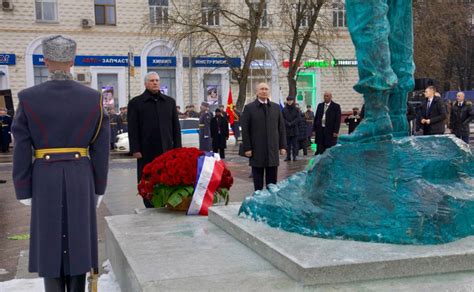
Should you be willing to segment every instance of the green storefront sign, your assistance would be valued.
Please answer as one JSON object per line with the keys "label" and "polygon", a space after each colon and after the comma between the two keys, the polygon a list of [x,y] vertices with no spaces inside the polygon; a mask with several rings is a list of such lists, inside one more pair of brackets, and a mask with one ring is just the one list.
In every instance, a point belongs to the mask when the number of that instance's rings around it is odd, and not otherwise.
{"label": "green storefront sign", "polygon": [[357,66],[357,60],[355,59],[333,59],[331,60],[309,60],[304,62],[303,66],[306,68],[320,68],[339,67],[353,67]]}

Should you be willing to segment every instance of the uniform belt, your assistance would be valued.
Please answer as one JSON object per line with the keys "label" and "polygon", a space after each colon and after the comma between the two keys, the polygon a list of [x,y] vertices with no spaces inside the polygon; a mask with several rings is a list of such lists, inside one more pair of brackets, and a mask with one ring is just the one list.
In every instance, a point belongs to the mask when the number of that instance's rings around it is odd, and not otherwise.
{"label": "uniform belt", "polygon": [[80,155],[75,157],[78,158],[82,156],[88,156],[88,148],[46,148],[44,149],[39,149],[35,150],[34,155],[36,159],[40,159],[43,158],[48,160],[50,158],[49,154],[57,154],[72,153],[76,153],[76,155]]}

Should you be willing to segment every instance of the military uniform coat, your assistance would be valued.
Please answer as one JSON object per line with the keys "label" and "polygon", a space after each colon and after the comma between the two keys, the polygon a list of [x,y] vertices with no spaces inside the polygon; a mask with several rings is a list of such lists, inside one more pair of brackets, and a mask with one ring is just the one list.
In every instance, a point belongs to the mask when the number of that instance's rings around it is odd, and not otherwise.
{"label": "military uniform coat", "polygon": [[121,115],[114,114],[109,116],[110,124],[110,130],[111,132],[110,137],[111,135],[110,141],[111,143],[115,143],[116,138],[118,134],[122,131],[122,120],[120,116]]}
{"label": "military uniform coat", "polygon": [[287,137],[291,137],[298,136],[298,124],[300,113],[299,109],[297,108],[296,108],[295,104],[291,105],[291,106],[287,104],[283,110],[283,117],[285,121],[285,123],[286,129],[285,127]]}
{"label": "military uniform coat", "polygon": [[212,116],[211,112],[205,111],[207,112],[201,112],[199,122],[199,149],[203,151],[210,151],[212,150],[211,129],[211,125],[210,127]]}
{"label": "military uniform coat", "polygon": [[142,94],[134,98],[129,102],[127,114],[128,122],[128,132],[130,148],[131,153],[141,152],[142,158],[137,160],[137,172],[138,180],[140,180],[142,171],[145,165],[161,154],[171,149],[181,147],[181,130],[178,115],[176,109],[176,104],[174,99],[161,93],[153,94],[147,90]]}
{"label": "military uniform coat", "polygon": [[[13,123],[12,130],[15,140],[13,163],[13,179],[17,200],[32,198],[29,262],[29,272],[38,272],[40,277],[60,277],[61,264],[66,275],[77,275],[86,273],[92,268],[98,268],[97,228],[96,219],[96,195],[104,194],[106,188],[109,156],[109,121],[106,113],[100,121],[102,107],[99,92],[71,80],[52,80],[24,90],[18,94],[19,100],[18,110]],[[90,157],[77,157],[73,154],[52,154],[50,159],[37,159],[32,161],[33,149],[76,147],[88,148]],[[100,129],[96,140],[90,145],[100,123]]]}
{"label": "military uniform coat", "polygon": [[279,165],[279,149],[286,149],[286,143],[285,122],[278,104],[268,101],[268,104],[262,104],[257,98],[255,101],[246,105],[241,118],[242,136],[243,147],[244,151],[252,151],[252,156],[249,161],[250,166],[255,167],[275,167]]}

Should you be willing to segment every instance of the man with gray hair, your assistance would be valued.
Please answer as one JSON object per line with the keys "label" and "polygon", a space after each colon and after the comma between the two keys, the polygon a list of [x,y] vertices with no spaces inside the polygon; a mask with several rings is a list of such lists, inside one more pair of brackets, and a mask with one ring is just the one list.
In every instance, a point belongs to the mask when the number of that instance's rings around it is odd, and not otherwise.
{"label": "man with gray hair", "polygon": [[66,291],[85,291],[85,274],[93,269],[95,275],[98,268],[98,250],[96,210],[106,189],[109,157],[109,120],[102,107],[101,94],[97,91],[73,81],[70,71],[74,61],[77,42],[59,35],[43,38],[42,45],[45,63],[50,74],[48,81],[21,91],[18,95],[19,105],[12,126],[15,143],[13,161],[13,178],[17,199],[26,205],[31,205],[31,222],[29,260],[29,271],[38,273],[44,279],[46,292]]}
{"label": "man with gray hair", "polygon": [[[145,75],[145,91],[140,95],[133,98],[128,105],[128,133],[129,137],[130,151],[137,160],[137,178],[140,182],[144,166],[154,160],[154,158],[171,149],[181,147],[181,131],[178,114],[176,110],[176,103],[174,99],[160,92],[160,76],[155,72],[150,72]],[[147,208],[154,208],[151,201],[144,199],[144,203]]]}

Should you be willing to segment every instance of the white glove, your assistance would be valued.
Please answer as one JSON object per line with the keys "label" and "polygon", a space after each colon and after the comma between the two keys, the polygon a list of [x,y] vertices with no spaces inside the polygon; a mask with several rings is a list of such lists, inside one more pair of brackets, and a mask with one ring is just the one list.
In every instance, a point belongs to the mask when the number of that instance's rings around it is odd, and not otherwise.
{"label": "white glove", "polygon": [[95,195],[97,196],[97,200],[96,207],[98,209],[103,199],[103,195]]}
{"label": "white glove", "polygon": [[30,198],[31,199],[26,199],[20,200],[18,201],[26,206],[31,206],[32,199]]}

